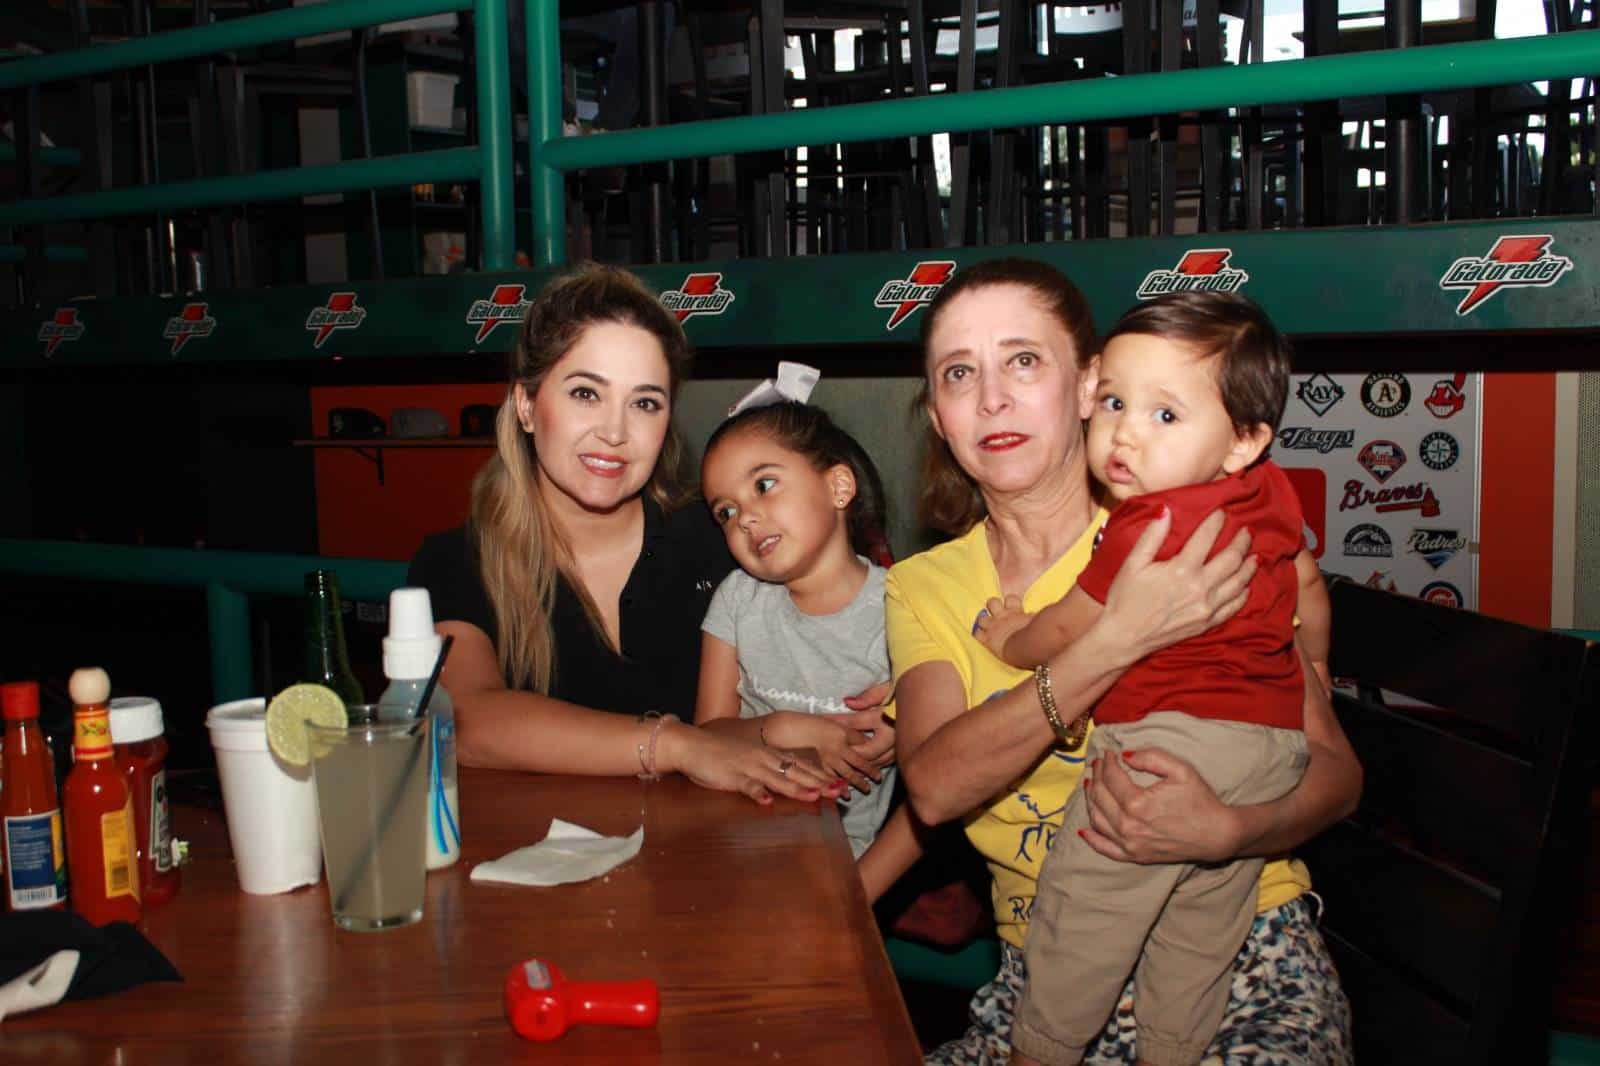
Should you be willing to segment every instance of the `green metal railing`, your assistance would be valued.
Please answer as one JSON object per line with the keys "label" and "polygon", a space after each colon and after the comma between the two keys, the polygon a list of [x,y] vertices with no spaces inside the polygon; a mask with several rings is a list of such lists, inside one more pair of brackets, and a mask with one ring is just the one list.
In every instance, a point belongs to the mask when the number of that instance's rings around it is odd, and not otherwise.
{"label": "green metal railing", "polygon": [[303,36],[361,28],[383,22],[471,9],[475,13],[479,144],[475,147],[350,161],[332,165],[15,201],[0,205],[0,226],[23,226],[61,220],[94,218],[437,181],[474,180],[481,184],[483,257],[486,269],[503,270],[514,264],[514,217],[508,57],[506,38],[506,0],[332,0],[57,54],[0,63],[0,92],[284,41]]}
{"label": "green metal railing", "polygon": [[343,595],[350,600],[386,600],[389,592],[405,584],[406,564],[388,561],[230,551],[195,550],[88,544],[61,541],[0,539],[0,572],[30,577],[112,582],[204,589],[207,598],[213,695],[216,703],[257,695],[250,636],[249,595],[300,597],[306,572],[320,568],[336,572]]}

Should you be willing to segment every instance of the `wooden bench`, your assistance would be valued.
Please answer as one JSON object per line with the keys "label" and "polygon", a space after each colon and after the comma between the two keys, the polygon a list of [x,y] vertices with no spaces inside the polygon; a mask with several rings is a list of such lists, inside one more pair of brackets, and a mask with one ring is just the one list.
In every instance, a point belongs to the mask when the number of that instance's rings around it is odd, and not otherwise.
{"label": "wooden bench", "polygon": [[1583,887],[1588,849],[1588,798],[1595,779],[1594,722],[1600,707],[1600,645],[1341,581],[1333,582],[1332,674],[1356,681],[1356,696],[1335,693],[1336,710],[1365,770],[1365,788],[1358,811],[1299,851],[1326,906],[1322,926],[1353,1006],[1357,1063],[1532,1063],[1545,1061],[1549,1009],[1561,924]]}

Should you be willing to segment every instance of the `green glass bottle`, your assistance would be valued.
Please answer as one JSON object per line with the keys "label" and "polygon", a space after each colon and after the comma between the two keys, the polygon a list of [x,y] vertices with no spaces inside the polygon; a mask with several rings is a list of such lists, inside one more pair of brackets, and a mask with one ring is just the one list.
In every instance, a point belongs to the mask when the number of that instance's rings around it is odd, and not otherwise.
{"label": "green glass bottle", "polygon": [[305,575],[307,618],[305,637],[305,666],[300,680],[324,685],[338,694],[347,706],[365,703],[362,689],[350,666],[343,629],[342,608],[335,573],[319,569]]}

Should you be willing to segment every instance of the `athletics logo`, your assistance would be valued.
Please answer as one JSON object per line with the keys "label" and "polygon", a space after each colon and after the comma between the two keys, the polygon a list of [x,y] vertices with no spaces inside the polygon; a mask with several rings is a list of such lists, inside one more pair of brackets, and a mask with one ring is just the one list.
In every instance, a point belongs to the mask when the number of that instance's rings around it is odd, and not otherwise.
{"label": "athletics logo", "polygon": [[354,292],[336,292],[331,294],[326,305],[312,309],[304,325],[307,330],[315,331],[314,348],[320,349],[335,330],[360,328],[368,312],[357,304],[358,294]]}
{"label": "athletics logo", "polygon": [[1466,374],[1454,374],[1451,378],[1437,381],[1424,401],[1424,406],[1439,419],[1448,419],[1460,411],[1466,402],[1463,390],[1466,380]]}
{"label": "athletics logo", "polygon": [[1470,289],[1455,309],[1458,316],[1466,316],[1504,287],[1551,287],[1574,265],[1570,258],[1546,253],[1554,238],[1550,235],[1501,236],[1485,257],[1466,256],[1456,259],[1441,278],[1438,285],[1443,289]]}
{"label": "athletics logo", "polygon": [[171,355],[176,356],[182,347],[192,338],[207,338],[213,333],[217,325],[217,320],[207,314],[208,303],[187,303],[179,314],[168,320],[163,331],[163,337],[172,340]]}
{"label": "athletics logo", "polygon": [[919,308],[927,305],[947,281],[956,269],[955,261],[926,261],[917,263],[907,279],[892,279],[883,285],[874,299],[874,307],[894,310],[885,327],[890,332]]}
{"label": "athletics logo", "polygon": [[1344,397],[1345,392],[1339,384],[1325,374],[1318,373],[1300,382],[1296,390],[1296,395],[1319,417],[1323,415]]}
{"label": "athletics logo", "polygon": [[37,339],[45,342],[44,357],[50,358],[61,344],[76,340],[82,336],[87,326],[79,320],[76,308],[66,307],[56,309],[53,318],[42,323],[37,334]]}
{"label": "athletics logo", "polygon": [[1393,441],[1383,440],[1375,440],[1366,444],[1358,454],[1357,461],[1364,469],[1382,485],[1405,464],[1407,458],[1403,449]]}
{"label": "athletics logo", "polygon": [[1408,550],[1422,557],[1432,569],[1438,570],[1450,559],[1467,546],[1467,538],[1454,529],[1435,529],[1413,528],[1408,541]]}
{"label": "athletics logo", "polygon": [[1460,446],[1456,439],[1449,433],[1442,431],[1434,431],[1423,437],[1418,446],[1419,457],[1424,466],[1436,471],[1444,471],[1454,466],[1460,455]]}
{"label": "athletics logo", "polygon": [[1372,373],[1365,378],[1360,388],[1361,402],[1368,412],[1378,417],[1388,418],[1397,416],[1406,410],[1411,400],[1411,388],[1408,380],[1403,374],[1388,372]]}
{"label": "athletics logo", "polygon": [[664,307],[675,314],[680,323],[697,314],[720,315],[735,301],[735,295],[732,291],[721,287],[722,273],[692,273],[686,276],[679,289],[661,292],[660,301]]}
{"label": "athletics logo", "polygon": [[506,323],[520,323],[532,303],[523,298],[526,286],[522,284],[501,284],[496,286],[489,299],[477,299],[470,306],[465,318],[466,324],[479,326],[474,339],[474,344],[480,344],[499,326]]}
{"label": "athletics logo", "polygon": [[1349,448],[1353,446],[1355,435],[1354,430],[1346,429],[1319,429],[1308,427],[1284,427],[1277,432],[1277,444],[1284,449],[1316,451],[1322,454],[1327,454],[1336,449]]}
{"label": "athletics logo", "polygon": [[1249,279],[1250,275],[1245,271],[1228,265],[1232,249],[1197,249],[1186,252],[1174,269],[1157,269],[1147,274],[1136,293],[1138,299],[1147,300],[1166,293],[1185,291],[1209,291],[1230,293],[1238,291]]}

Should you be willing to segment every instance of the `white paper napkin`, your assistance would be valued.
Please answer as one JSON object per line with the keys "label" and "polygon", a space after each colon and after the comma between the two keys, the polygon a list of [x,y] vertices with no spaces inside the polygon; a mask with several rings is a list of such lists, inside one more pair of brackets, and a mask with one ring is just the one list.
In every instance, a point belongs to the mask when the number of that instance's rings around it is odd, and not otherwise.
{"label": "white paper napkin", "polygon": [[470,880],[537,886],[550,886],[587,880],[604,874],[638,854],[642,847],[644,830],[642,825],[627,837],[605,837],[585,827],[554,818],[545,839],[534,845],[518,849],[495,860],[478,864],[471,871]]}
{"label": "white paper napkin", "polygon": [[56,952],[42,963],[0,987],[0,1020],[8,1014],[17,1014],[59,1002],[66,992],[79,962],[80,954],[77,950],[65,949]]}

